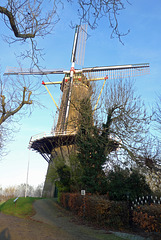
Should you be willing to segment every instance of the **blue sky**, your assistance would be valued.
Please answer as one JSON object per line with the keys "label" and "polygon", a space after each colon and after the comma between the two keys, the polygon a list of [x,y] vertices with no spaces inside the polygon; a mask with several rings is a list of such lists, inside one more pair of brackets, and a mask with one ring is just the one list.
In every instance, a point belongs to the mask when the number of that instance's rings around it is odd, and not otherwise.
{"label": "blue sky", "polygon": [[[119,19],[120,29],[125,32],[130,28],[130,33],[122,39],[125,45],[122,45],[116,38],[110,39],[111,30],[108,25],[107,19],[101,19],[97,29],[93,31],[89,28],[87,29],[90,36],[86,44],[84,67],[95,66],[103,66],[142,63],[150,63],[150,74],[143,77],[136,78],[136,87],[138,92],[144,100],[147,106],[152,105],[156,97],[156,93],[160,93],[161,85],[160,83],[161,75],[161,4],[160,0],[155,0],[155,5],[153,0],[136,0],[130,5],[126,5],[126,9],[120,14]],[[9,153],[4,159],[0,161],[0,185],[4,187],[26,182],[27,164],[30,157],[29,184],[33,185],[37,185],[44,182],[47,169],[47,163],[39,154],[27,149],[29,141],[31,136],[43,132],[50,132],[53,122],[53,117],[55,114],[56,108],[48,94],[43,94],[38,98],[41,103],[45,104],[46,108],[42,108],[36,107],[31,116],[27,116],[22,119],[20,123],[20,131],[16,133],[13,141],[7,144]],[[55,28],[52,34],[43,39],[38,40],[39,46],[44,48],[45,60],[42,64],[45,68],[52,69],[61,68],[70,69],[70,60],[74,34],[74,30],[69,27],[70,19],[72,15],[74,20],[76,19],[72,7],[68,4],[66,10],[62,12],[62,18]],[[0,38],[1,51],[0,60],[2,74],[7,66],[18,66],[16,59],[15,53],[18,54],[24,47],[17,43],[10,46]],[[50,88],[57,102],[60,95],[59,86]],[[2,21],[0,21],[1,30],[0,31],[1,34],[11,34],[6,28]],[[61,80],[61,76],[56,77],[49,76],[50,80],[56,79]],[[28,61],[24,61],[23,66],[28,68]]]}

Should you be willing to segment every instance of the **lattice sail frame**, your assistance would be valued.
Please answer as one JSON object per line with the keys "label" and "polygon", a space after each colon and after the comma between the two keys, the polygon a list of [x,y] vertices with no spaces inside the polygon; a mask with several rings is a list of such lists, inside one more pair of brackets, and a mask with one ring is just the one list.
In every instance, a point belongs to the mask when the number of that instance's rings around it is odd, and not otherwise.
{"label": "lattice sail frame", "polygon": [[[95,80],[102,80],[105,78],[104,77],[108,76],[108,79],[114,79],[132,77],[145,75],[150,73],[150,70],[149,63],[144,63],[142,64],[134,64],[124,65],[110,66],[100,67],[84,68],[79,70],[77,69],[74,70],[74,75],[76,74],[80,74],[81,76],[82,72],[90,81]],[[70,71],[60,69],[48,70],[44,69],[40,70],[30,69],[10,68],[8,67],[5,72],[4,75],[39,75],[58,74],[66,74],[66,76],[71,73],[70,72]],[[61,82],[50,82],[48,83],[44,83],[47,84],[58,84]]]}
{"label": "lattice sail frame", "polygon": [[77,47],[76,56],[75,63],[82,66],[84,65],[85,48],[86,44],[87,36],[87,24],[82,24],[84,25],[79,26],[79,34]]}
{"label": "lattice sail frame", "polygon": [[135,77],[145,75],[150,73],[150,71],[149,64],[147,63],[143,64],[139,64],[127,65],[116,66],[104,67],[87,68],[83,69],[82,70],[83,75],[89,80],[92,81],[102,80],[106,78],[106,77],[109,79],[121,79],[131,77]]}

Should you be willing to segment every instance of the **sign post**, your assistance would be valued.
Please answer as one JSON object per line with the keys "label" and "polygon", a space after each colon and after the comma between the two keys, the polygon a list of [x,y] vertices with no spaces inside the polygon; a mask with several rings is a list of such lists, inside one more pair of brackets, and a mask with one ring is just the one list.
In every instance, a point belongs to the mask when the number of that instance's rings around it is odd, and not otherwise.
{"label": "sign post", "polygon": [[85,194],[85,190],[81,190],[81,195],[84,196],[85,196],[86,192]]}
{"label": "sign post", "polygon": [[85,217],[85,197],[86,193],[85,190],[81,190],[81,194],[83,197],[83,217]]}
{"label": "sign post", "polygon": [[15,198],[17,199],[14,199],[13,203],[14,201],[15,205],[16,208],[16,204],[19,197]]}

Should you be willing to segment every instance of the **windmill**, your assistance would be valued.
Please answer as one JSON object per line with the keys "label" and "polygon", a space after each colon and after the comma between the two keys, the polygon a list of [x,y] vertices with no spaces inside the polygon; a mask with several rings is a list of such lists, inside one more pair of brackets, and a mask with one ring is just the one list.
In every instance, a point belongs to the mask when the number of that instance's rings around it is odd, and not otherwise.
{"label": "windmill", "polygon": [[[71,66],[70,70],[55,70],[37,69],[39,70],[30,69],[22,70],[14,68],[7,69],[4,75],[40,75],[59,74],[63,75],[63,80],[60,82],[42,82],[46,89],[50,95],[56,106],[59,114],[57,123],[54,129],[50,134],[39,134],[35,136],[31,137],[29,145],[30,148],[40,153],[45,159],[49,164],[48,171],[53,165],[51,159],[56,158],[61,155],[63,158],[67,158],[67,156],[75,147],[75,138],[77,130],[77,124],[73,124],[73,118],[76,119],[78,118],[78,114],[73,110],[71,102],[76,102],[78,98],[81,99],[88,95],[90,91],[90,81],[104,81],[94,109],[95,111],[99,100],[104,87],[107,80],[133,77],[138,76],[144,75],[149,73],[149,63],[137,64],[119,65],[115,66],[93,67],[79,69],[75,69],[75,63],[83,65],[85,51],[85,47],[87,36],[87,25],[76,26],[71,61]],[[60,84],[62,93],[63,91],[60,107],[57,105],[48,88],[48,85],[52,85],[55,84]],[[48,192],[47,196],[53,195],[53,185],[46,180],[45,186],[45,192]]]}

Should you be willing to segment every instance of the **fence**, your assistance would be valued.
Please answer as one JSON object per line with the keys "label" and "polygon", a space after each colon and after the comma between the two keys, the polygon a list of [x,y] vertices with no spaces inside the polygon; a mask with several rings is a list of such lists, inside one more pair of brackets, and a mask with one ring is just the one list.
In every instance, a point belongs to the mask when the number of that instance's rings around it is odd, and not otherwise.
{"label": "fence", "polygon": [[141,229],[145,231],[146,232],[150,232],[161,233],[161,197],[155,196],[144,196],[140,197],[131,202],[129,210],[130,217],[131,223],[133,227]]}
{"label": "fence", "polygon": [[155,196],[141,196],[143,197],[139,197],[135,199],[135,200],[131,202],[131,210],[134,210],[137,206],[144,205],[149,204],[147,205],[156,204],[161,204],[161,197]]}

